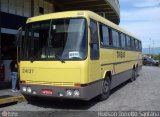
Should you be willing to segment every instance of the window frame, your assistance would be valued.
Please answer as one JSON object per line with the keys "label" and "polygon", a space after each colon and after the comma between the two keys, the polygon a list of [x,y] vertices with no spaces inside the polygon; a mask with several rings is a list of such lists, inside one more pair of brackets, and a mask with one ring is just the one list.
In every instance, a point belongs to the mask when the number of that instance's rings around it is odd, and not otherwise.
{"label": "window frame", "polygon": [[[80,60],[78,59],[73,59],[75,60],[71,59],[73,60],[67,59],[64,61],[81,61],[86,60],[89,54],[88,53],[89,48],[88,43],[89,40],[88,35],[89,34],[88,29],[89,25],[87,19],[83,17],[78,17],[74,18],[60,18],[55,20],[71,19],[84,19],[85,21],[86,35],[86,57],[85,58]],[[45,59],[39,59],[35,61],[58,61],[53,59],[47,58]],[[29,44],[27,42],[27,45],[26,44],[27,39],[25,39],[24,38],[24,43],[23,44],[27,46],[27,47],[26,49],[25,47],[25,50],[22,51],[26,53]],[[26,61],[30,60],[30,59],[22,57],[21,56],[21,61],[25,61],[28,60]],[[25,32],[26,30],[26,25],[25,27]],[[48,20],[44,20],[42,21],[46,21]],[[24,35],[25,37],[26,38],[26,35]],[[50,19],[53,20],[55,19]]]}
{"label": "window frame", "polygon": [[136,50],[135,47],[135,38],[131,37],[131,48],[134,52]]}
{"label": "window frame", "polygon": [[[99,26],[98,28],[99,24],[96,20],[95,20],[91,18],[90,17],[90,22],[89,26],[90,30],[90,59],[93,60],[99,60],[100,56],[100,50],[99,37]],[[92,40],[91,27],[91,22],[95,23],[97,28],[97,32],[96,30],[97,36],[97,40],[96,41],[98,42],[93,42],[96,40]],[[97,56],[93,56],[96,54],[92,54],[95,53],[94,49],[91,49],[93,48],[91,47],[95,45],[93,44],[97,44],[97,50],[98,48],[97,52]],[[91,51],[93,50],[93,52]]]}
{"label": "window frame", "polygon": [[[123,50],[127,50],[126,38],[126,34],[125,34],[121,32],[120,34],[121,42],[121,47]],[[123,48],[122,43],[122,34],[124,36],[125,46]]]}
{"label": "window frame", "polygon": [[[119,35],[119,31],[116,30],[112,28],[111,32],[112,34],[112,42],[113,48],[117,48],[117,49],[121,48],[120,45],[119,37],[120,39]],[[115,39],[114,41],[113,33],[115,33],[116,44],[115,42],[114,44]],[[117,37],[118,34],[118,39]],[[118,41],[118,46],[117,44]],[[115,44],[117,45],[114,45]]]}
{"label": "window frame", "polygon": [[[99,28],[99,33],[100,37],[99,35],[100,39],[100,48],[109,49],[121,50],[128,51],[137,51],[135,48],[132,47],[132,41],[135,40],[133,41],[138,40],[141,44],[141,41],[136,38],[129,35],[116,29],[111,27],[112,26],[108,26],[108,25],[103,23],[99,21],[98,23],[99,25],[98,24]],[[109,44],[110,42],[109,46],[101,45],[101,39],[102,35],[100,27],[101,25],[104,26],[106,26],[108,28],[109,32]],[[118,31],[119,43],[119,47],[117,47],[113,46],[113,43],[112,30],[116,31],[117,33]],[[122,34],[125,38],[125,47],[122,47],[122,40],[121,36]],[[127,42],[127,37],[129,37],[130,41],[130,47],[128,47]],[[140,50],[140,46],[138,51],[141,51],[143,50],[141,48]]]}
{"label": "window frame", "polygon": [[[111,47],[112,46],[112,42],[111,38],[110,31],[111,30],[109,26],[108,28],[108,26],[101,23],[99,23],[99,27],[100,41],[100,47],[103,48]],[[107,28],[108,34],[108,45],[103,44],[102,46],[102,40],[104,43],[104,39],[103,35],[104,37],[103,32],[103,27]]]}
{"label": "window frame", "polygon": [[135,50],[138,51],[139,51],[139,44],[138,40],[135,40]]}
{"label": "window frame", "polygon": [[[126,36],[126,40],[127,48],[128,50],[132,50],[131,44],[131,37],[127,35]],[[129,44],[127,39],[129,39],[130,41],[129,40],[130,44],[131,45],[127,45]],[[127,38],[127,37],[128,37],[129,38]]]}

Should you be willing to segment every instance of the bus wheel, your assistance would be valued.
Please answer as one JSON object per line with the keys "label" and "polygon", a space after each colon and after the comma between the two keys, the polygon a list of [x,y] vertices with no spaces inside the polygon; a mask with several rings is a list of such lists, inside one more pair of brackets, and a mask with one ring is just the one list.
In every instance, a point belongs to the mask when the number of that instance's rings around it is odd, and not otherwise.
{"label": "bus wheel", "polygon": [[137,70],[135,69],[132,70],[132,75],[130,79],[131,82],[135,81],[137,76]]}
{"label": "bus wheel", "polygon": [[28,103],[32,103],[30,102],[37,100],[33,97],[24,95],[25,99]]}
{"label": "bus wheel", "polygon": [[111,82],[108,76],[104,79],[103,83],[102,92],[99,96],[99,100],[101,101],[105,100],[109,97],[110,91]]}

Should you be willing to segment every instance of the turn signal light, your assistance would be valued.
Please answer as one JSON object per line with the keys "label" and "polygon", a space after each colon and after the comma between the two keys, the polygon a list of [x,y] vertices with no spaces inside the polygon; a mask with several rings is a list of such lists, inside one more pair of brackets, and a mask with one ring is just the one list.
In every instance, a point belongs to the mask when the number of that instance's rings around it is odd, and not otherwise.
{"label": "turn signal light", "polygon": [[26,83],[26,81],[20,81],[21,84]]}
{"label": "turn signal light", "polygon": [[79,87],[82,85],[79,83],[75,83],[74,86]]}

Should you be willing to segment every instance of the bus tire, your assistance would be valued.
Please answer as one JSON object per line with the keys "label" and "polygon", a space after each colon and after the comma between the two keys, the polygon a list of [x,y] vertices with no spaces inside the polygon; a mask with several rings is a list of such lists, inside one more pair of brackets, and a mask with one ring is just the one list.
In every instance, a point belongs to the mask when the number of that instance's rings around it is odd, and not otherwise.
{"label": "bus tire", "polygon": [[137,76],[137,69],[136,68],[132,70],[132,75],[130,79],[131,82],[135,81]]}
{"label": "bus tire", "polygon": [[104,79],[103,83],[102,92],[98,97],[100,101],[106,100],[109,96],[110,92],[111,81],[110,80],[108,76]]}
{"label": "bus tire", "polygon": [[28,103],[32,103],[30,102],[35,101],[35,98],[30,96],[24,95],[25,99]]}

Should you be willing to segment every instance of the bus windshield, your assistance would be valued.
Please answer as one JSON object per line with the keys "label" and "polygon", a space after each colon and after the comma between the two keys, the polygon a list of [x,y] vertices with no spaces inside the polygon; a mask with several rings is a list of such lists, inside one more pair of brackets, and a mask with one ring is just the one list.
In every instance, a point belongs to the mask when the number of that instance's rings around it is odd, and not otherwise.
{"label": "bus windshield", "polygon": [[86,24],[86,20],[81,18],[74,19],[72,18],[70,19],[60,19],[48,20],[37,22],[27,24],[26,29],[25,37],[23,41],[22,48],[21,59],[27,60],[31,59],[38,60],[59,60],[82,60],[86,58],[87,54],[87,37]]}

